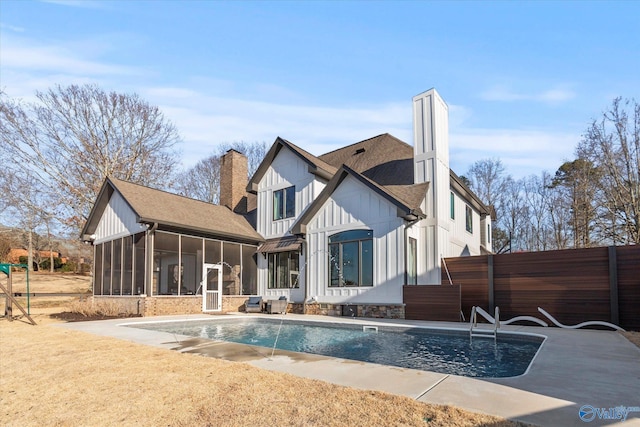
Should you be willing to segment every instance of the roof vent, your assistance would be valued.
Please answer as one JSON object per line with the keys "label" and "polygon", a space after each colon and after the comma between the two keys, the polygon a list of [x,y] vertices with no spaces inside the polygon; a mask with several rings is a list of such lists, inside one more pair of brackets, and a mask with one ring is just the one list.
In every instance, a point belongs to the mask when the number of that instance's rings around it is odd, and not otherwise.
{"label": "roof vent", "polygon": [[364,152],[365,152],[365,148],[358,148],[355,153],[356,154],[360,154]]}

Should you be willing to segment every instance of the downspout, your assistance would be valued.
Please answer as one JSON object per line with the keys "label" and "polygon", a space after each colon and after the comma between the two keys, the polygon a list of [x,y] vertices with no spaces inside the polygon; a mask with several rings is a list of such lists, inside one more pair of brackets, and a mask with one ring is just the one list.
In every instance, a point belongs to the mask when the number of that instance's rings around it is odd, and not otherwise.
{"label": "downspout", "polygon": [[308,287],[309,283],[308,260],[308,245],[306,239],[303,243],[304,251],[304,278],[305,282],[304,287],[303,313],[306,314],[306,308],[308,297],[309,291]]}

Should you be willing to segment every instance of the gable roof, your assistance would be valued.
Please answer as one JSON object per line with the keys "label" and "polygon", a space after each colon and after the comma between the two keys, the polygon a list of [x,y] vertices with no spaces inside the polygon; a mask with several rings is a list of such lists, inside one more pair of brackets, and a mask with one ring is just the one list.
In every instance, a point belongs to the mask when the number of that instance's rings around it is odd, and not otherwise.
{"label": "gable roof", "polygon": [[[412,146],[389,134],[385,133],[377,136],[319,156],[319,158],[334,166],[346,165],[385,188],[389,192],[398,196],[411,204],[420,204],[425,195],[420,196],[411,188],[414,184],[414,154]],[[472,190],[467,187],[454,171],[450,169],[450,187],[454,189],[470,203],[482,215],[490,215],[491,211]]]}
{"label": "gable roof", "polygon": [[306,234],[306,228],[308,224],[341,183],[349,176],[351,176],[393,204],[398,208],[398,216],[401,216],[407,220],[413,220],[426,217],[420,208],[420,204],[424,198],[429,185],[429,183],[424,183],[407,186],[382,186],[370,179],[352,169],[349,166],[343,165],[336,173],[319,195],[293,225],[291,229],[291,234]]}
{"label": "gable roof", "polygon": [[250,180],[247,186],[247,191],[251,193],[257,193],[258,184],[277,155],[284,146],[291,151],[308,165],[308,172],[328,180],[336,173],[337,168],[331,165],[281,137],[278,136],[258,168]]}
{"label": "gable roof", "polygon": [[113,193],[117,191],[123,198],[137,217],[139,223],[156,223],[164,227],[192,231],[209,235],[251,242],[260,242],[264,240],[249,223],[246,218],[224,206],[215,205],[197,200],[113,178],[107,178],[103,184],[95,204],[82,231],[82,236],[94,234],[103,213]]}
{"label": "gable roof", "polygon": [[381,185],[414,185],[413,147],[389,134],[385,133],[319,156],[320,159],[337,168],[344,164],[350,168]]}

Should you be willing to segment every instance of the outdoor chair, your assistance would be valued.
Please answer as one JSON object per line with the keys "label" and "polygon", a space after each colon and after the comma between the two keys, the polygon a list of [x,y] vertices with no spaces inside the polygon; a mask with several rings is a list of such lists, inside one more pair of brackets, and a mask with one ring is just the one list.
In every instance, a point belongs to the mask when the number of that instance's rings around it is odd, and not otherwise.
{"label": "outdoor chair", "polygon": [[263,311],[262,309],[263,307],[262,297],[258,296],[252,296],[246,301],[245,306],[245,311],[248,313],[259,313]]}
{"label": "outdoor chair", "polygon": [[277,313],[286,314],[288,303],[286,296],[282,296],[277,300],[268,300],[267,303],[267,310],[266,308],[267,313],[272,314]]}

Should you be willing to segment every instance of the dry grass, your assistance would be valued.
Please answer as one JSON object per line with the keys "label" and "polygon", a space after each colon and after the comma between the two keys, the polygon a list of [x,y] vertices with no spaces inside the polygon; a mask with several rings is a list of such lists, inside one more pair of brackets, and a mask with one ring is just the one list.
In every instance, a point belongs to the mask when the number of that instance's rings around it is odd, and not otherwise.
{"label": "dry grass", "polygon": [[[29,275],[29,291],[32,293],[83,293],[91,290],[91,277],[87,276],[68,273],[30,272]],[[26,273],[23,271],[12,272],[12,284],[13,292],[26,292]],[[6,286],[7,282],[7,276],[0,273],[0,283]]]}
{"label": "dry grass", "polygon": [[118,316],[121,311],[121,306],[113,301],[88,300],[72,300],[67,306],[69,312],[80,314],[87,317],[100,316]]}
{"label": "dry grass", "polygon": [[520,425],[490,416],[474,414],[454,408],[423,404],[408,398],[372,391],[362,391],[321,382],[263,370],[244,364],[179,353],[58,328],[47,324],[44,316],[38,315],[39,326],[31,326],[19,321],[0,321],[0,426],[144,425],[199,426],[271,426],[275,425],[308,426],[513,426]]}
{"label": "dry grass", "polygon": [[640,349],[640,332],[628,331],[624,332],[619,332],[632,343],[639,347]]}

